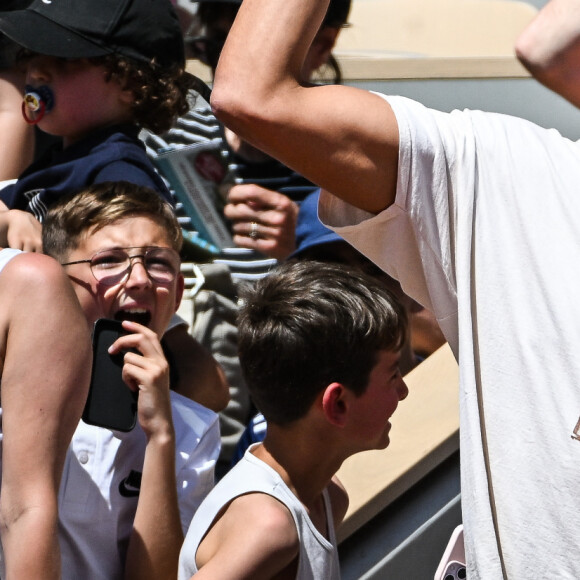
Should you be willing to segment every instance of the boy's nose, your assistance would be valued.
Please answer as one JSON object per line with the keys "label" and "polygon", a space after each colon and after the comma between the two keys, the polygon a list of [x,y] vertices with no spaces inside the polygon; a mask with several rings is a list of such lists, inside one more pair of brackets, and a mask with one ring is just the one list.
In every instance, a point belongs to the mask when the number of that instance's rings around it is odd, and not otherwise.
{"label": "boy's nose", "polygon": [[404,380],[402,379],[401,378],[400,383],[400,384],[397,389],[400,401],[404,400],[408,395],[409,394],[409,390]]}
{"label": "boy's nose", "polygon": [[144,264],[142,257],[138,257],[138,259],[132,259],[130,269],[126,283],[127,285],[132,286],[146,286],[151,284],[150,278]]}

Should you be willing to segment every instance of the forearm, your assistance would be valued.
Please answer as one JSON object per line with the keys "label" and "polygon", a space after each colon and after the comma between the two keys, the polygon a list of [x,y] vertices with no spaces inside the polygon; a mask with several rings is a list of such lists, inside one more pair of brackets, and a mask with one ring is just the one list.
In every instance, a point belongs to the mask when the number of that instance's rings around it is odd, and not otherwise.
{"label": "forearm", "polygon": [[564,97],[577,106],[580,106],[580,71],[578,64],[580,57],[580,0],[551,0],[538,14],[534,20],[530,23],[516,41],[515,51],[518,58],[537,80]]}
{"label": "forearm", "polygon": [[152,436],[147,444],[139,500],[127,556],[125,575],[126,580],[154,580],[175,579],[177,575],[179,552],[184,539],[179,514],[175,472],[175,437],[172,429],[168,429],[164,434]]}
{"label": "forearm", "polygon": [[[249,95],[265,96],[262,92],[270,90],[276,91],[281,83],[300,84],[302,67],[309,49],[326,12],[329,0],[249,0],[244,2],[243,9],[238,14],[229,34],[215,77],[213,101],[219,102],[222,89],[227,94],[233,79],[240,79]],[[259,62],[259,70],[255,69]]]}
{"label": "forearm", "polygon": [[[9,490],[2,489],[2,542],[5,556],[6,570],[5,580],[19,580],[23,578],[34,580],[60,580],[60,554],[57,536],[57,507],[52,494],[37,494],[28,502],[22,503],[18,506],[14,505]],[[9,510],[5,505],[10,506]]]}
{"label": "forearm", "polygon": [[[243,4],[229,33],[216,73],[211,103],[215,113],[225,125],[245,140],[268,152],[270,143],[261,139],[262,131],[267,132],[269,125],[276,123],[279,115],[283,113],[284,103],[277,105],[277,97],[281,96],[283,101],[286,91],[296,89],[301,84],[300,73],[307,53],[328,5],[328,0],[313,2],[309,0],[250,0]],[[277,108],[274,115],[266,115],[273,107]],[[255,63],[260,63],[258,72]]]}
{"label": "forearm", "polygon": [[216,412],[222,411],[227,405],[229,401],[229,386],[223,370],[209,351],[190,335],[185,325],[179,325],[167,331],[163,337],[164,351],[173,371],[174,381],[171,388],[177,392]]}

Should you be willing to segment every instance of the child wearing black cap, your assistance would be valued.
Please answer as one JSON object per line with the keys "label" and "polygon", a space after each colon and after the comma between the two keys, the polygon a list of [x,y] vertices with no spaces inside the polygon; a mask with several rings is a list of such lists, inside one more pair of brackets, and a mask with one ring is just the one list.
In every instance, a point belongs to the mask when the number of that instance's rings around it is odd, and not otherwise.
{"label": "child wearing black cap", "polygon": [[14,247],[40,250],[40,222],[51,204],[62,195],[93,183],[123,180],[150,187],[169,200],[171,195],[148,159],[137,134],[142,126],[156,132],[166,130],[177,116],[188,110],[187,95],[195,80],[185,72],[184,46],[178,19],[169,0],[69,0],[49,3],[35,0],[27,9],[0,13],[0,31],[24,48],[19,56],[26,69],[26,93],[22,109],[28,122],[51,134],[62,138],[62,151],[52,151],[26,169],[16,182],[0,190],[0,200],[8,209],[28,212],[34,216],[16,218],[22,226],[10,242]]}

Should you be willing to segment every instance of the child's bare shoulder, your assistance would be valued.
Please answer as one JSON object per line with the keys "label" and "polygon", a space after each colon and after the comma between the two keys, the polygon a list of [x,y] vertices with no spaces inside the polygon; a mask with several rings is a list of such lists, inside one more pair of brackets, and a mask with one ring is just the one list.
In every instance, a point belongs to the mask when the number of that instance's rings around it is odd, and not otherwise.
{"label": "child's bare shoulder", "polygon": [[280,502],[271,496],[263,493],[250,493],[238,497],[231,501],[218,517],[200,545],[196,557],[198,568],[206,567],[205,573],[216,563],[223,562],[225,557],[235,569],[246,572],[251,570],[260,575],[267,570],[269,574],[275,575],[292,563],[299,553],[299,539],[295,523],[289,510]]}
{"label": "child's bare shoulder", "polygon": [[235,498],[227,508],[228,519],[231,525],[236,526],[241,523],[245,529],[247,535],[265,536],[281,548],[290,545],[298,545],[298,535],[294,520],[288,508],[281,502],[272,496],[264,493],[248,493]]}

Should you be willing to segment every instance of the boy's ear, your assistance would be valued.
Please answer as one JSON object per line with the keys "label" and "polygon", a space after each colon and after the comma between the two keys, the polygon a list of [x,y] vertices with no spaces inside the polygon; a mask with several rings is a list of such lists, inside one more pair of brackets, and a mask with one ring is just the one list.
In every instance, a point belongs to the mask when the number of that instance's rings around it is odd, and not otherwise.
{"label": "boy's ear", "polygon": [[121,102],[125,105],[130,106],[134,103],[135,99],[135,97],[133,91],[128,89],[122,89],[120,93],[120,98]]}
{"label": "boy's ear", "polygon": [[342,427],[346,424],[348,407],[347,401],[348,397],[348,393],[345,387],[341,384],[336,382],[328,385],[322,395],[322,406],[323,412],[327,420],[332,424],[338,427]]}
{"label": "boy's ear", "polygon": [[181,271],[176,279],[176,288],[175,311],[177,312],[181,303],[184,291],[185,282],[183,274],[182,275]]}

